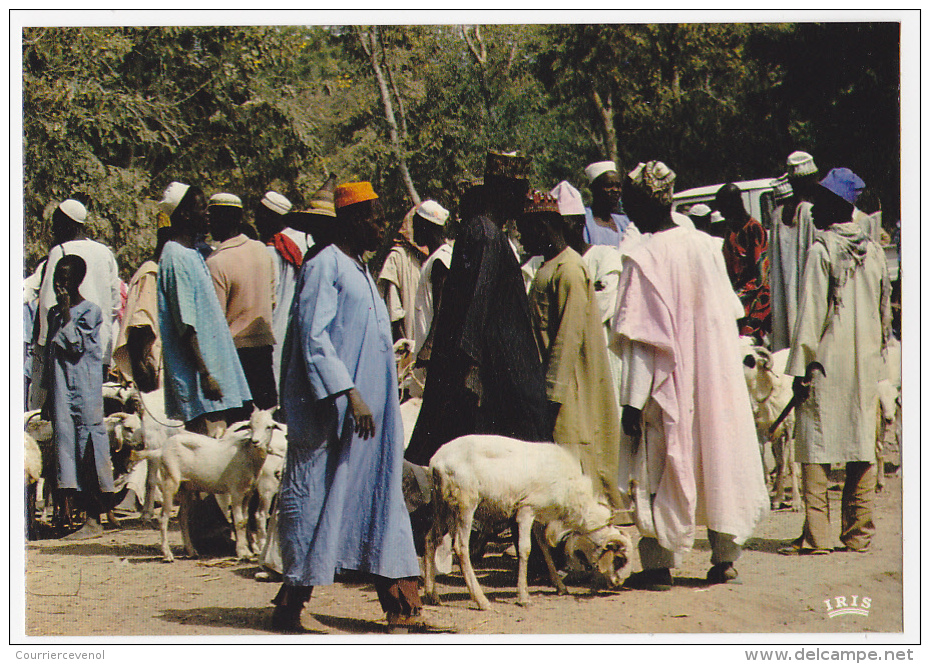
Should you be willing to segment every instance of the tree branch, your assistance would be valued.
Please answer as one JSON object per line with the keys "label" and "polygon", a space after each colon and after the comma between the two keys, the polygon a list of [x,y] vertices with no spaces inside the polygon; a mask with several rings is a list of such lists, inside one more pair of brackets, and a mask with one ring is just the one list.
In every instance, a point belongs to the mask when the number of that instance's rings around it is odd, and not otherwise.
{"label": "tree branch", "polygon": [[406,112],[403,98],[398,91],[393,74],[393,67],[388,63],[386,53],[387,53],[382,35],[379,31],[379,42],[381,50],[382,61],[387,74],[389,83],[394,96],[397,102],[400,119],[400,128],[401,140],[405,142],[408,137],[408,131],[406,117]]}
{"label": "tree branch", "polygon": [[592,100],[601,118],[603,137],[604,135],[603,145],[606,150],[608,160],[618,162],[618,155],[616,135],[616,130],[614,124],[614,111],[612,105],[612,96],[609,92],[605,103],[598,91],[592,84],[591,91]]}
{"label": "tree branch", "polygon": [[378,56],[374,52],[374,47],[377,42],[378,28],[374,25],[369,36],[371,47],[369,54],[369,58],[378,86],[384,109],[385,118],[388,125],[392,149],[397,159],[402,178],[415,205],[419,205],[421,200],[416,190],[406,163],[398,127],[395,117],[393,105],[385,76],[380,64]]}
{"label": "tree branch", "polygon": [[477,62],[483,65],[487,62],[487,51],[483,40],[480,33],[480,25],[474,27],[475,34],[474,41],[471,37],[469,32],[465,26],[461,26],[462,34],[471,53]]}

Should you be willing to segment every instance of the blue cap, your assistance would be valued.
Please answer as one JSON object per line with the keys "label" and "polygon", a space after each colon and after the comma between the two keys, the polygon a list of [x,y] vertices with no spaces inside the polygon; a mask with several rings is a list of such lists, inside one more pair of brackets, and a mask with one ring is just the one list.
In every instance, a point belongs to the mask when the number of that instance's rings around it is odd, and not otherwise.
{"label": "blue cap", "polygon": [[828,190],[849,203],[855,205],[856,200],[866,186],[863,180],[848,168],[833,168],[819,184]]}

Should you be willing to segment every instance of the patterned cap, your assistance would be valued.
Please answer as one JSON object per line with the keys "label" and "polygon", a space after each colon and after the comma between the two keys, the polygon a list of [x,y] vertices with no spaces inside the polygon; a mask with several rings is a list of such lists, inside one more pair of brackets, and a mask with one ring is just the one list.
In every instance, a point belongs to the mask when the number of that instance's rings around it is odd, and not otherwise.
{"label": "patterned cap", "polygon": [[243,206],[241,199],[236,195],[229,193],[218,193],[211,196],[208,205],[211,206],[226,206],[242,208]]}
{"label": "patterned cap", "polygon": [[791,197],[794,192],[788,179],[788,174],[786,173],[777,178],[772,180],[770,185],[772,186],[776,203]]}
{"label": "patterned cap", "polygon": [[802,151],[795,151],[788,156],[787,161],[788,177],[798,177],[817,173],[818,170],[810,154]]}
{"label": "patterned cap", "polygon": [[527,180],[531,161],[530,157],[521,155],[516,152],[504,153],[489,151],[486,158],[484,181],[487,182],[489,177],[494,177],[518,180]]}
{"label": "patterned cap", "polygon": [[552,213],[559,214],[559,207],[558,202],[552,194],[538,190],[534,190],[527,193],[523,211],[524,214],[545,213]]}
{"label": "patterned cap", "polygon": [[674,185],[676,174],[661,161],[651,161],[644,163],[639,163],[635,169],[628,174],[633,185],[659,204],[671,204],[673,199]]}
{"label": "patterned cap", "polygon": [[280,215],[285,215],[291,210],[292,204],[285,196],[273,191],[267,191],[260,203],[270,210]]}
{"label": "patterned cap", "polygon": [[365,181],[361,182],[346,183],[338,185],[335,190],[335,208],[337,209],[369,200],[373,200],[378,198],[370,182]]}
{"label": "patterned cap", "polygon": [[315,214],[323,216],[336,217],[334,189],[335,191],[336,176],[331,174],[324,184],[314,193],[310,202],[310,209],[306,211],[311,214]]}

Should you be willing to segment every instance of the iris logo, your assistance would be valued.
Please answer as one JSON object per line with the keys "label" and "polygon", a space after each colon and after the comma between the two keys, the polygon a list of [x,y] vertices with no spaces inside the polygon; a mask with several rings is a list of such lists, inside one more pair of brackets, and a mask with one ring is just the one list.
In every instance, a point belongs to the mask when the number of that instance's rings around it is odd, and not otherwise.
{"label": "iris logo", "polygon": [[824,600],[827,610],[827,614],[831,619],[837,616],[844,615],[857,615],[868,616],[872,600],[869,596],[860,598],[858,595],[852,595],[850,599],[845,596],[839,596],[829,599]]}

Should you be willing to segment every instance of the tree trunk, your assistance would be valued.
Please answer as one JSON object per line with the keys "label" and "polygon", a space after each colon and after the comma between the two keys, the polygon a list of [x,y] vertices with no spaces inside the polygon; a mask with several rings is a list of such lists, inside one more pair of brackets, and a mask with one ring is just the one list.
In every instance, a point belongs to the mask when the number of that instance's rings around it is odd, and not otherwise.
{"label": "tree trunk", "polygon": [[612,104],[612,96],[609,92],[605,103],[596,89],[592,87],[591,89],[592,99],[597,109],[601,119],[603,138],[603,144],[606,158],[619,166],[616,130],[614,123],[614,110]]}
{"label": "tree trunk", "polygon": [[389,133],[392,149],[398,162],[398,167],[409,195],[414,204],[418,205],[421,201],[413,182],[408,169],[398,126],[395,116],[391,94],[384,72],[380,64],[379,49],[381,50],[380,56],[387,58],[378,35],[378,26],[372,26],[371,33],[360,30],[359,35],[365,51],[369,58],[379,89],[383,104],[385,117],[389,128]]}

